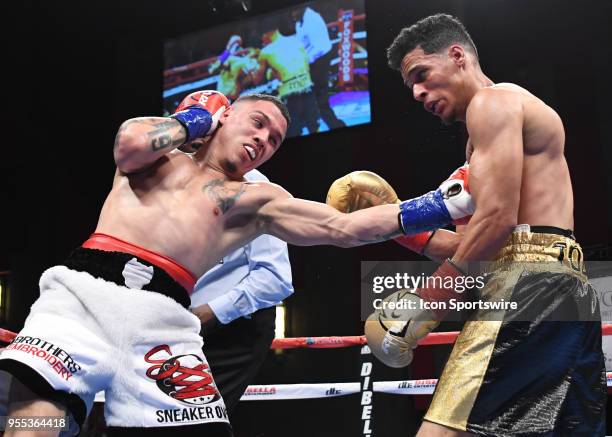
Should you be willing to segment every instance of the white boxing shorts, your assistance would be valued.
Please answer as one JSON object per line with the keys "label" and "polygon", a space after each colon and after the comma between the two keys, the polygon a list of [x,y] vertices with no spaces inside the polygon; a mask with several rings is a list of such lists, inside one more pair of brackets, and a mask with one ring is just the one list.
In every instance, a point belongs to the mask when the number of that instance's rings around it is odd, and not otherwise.
{"label": "white boxing shorts", "polygon": [[199,319],[188,310],[189,296],[186,290],[164,269],[151,262],[128,253],[79,247],[63,265],[54,267],[43,273],[40,282],[41,295],[32,308],[23,328],[9,346],[0,353],[0,369],[10,373],[39,396],[63,404],[80,427],[91,409],[96,391],[105,391],[105,415],[108,427],[158,429],[174,435],[169,427],[182,426],[181,435],[190,429],[202,436],[232,436],[226,409],[202,350]]}

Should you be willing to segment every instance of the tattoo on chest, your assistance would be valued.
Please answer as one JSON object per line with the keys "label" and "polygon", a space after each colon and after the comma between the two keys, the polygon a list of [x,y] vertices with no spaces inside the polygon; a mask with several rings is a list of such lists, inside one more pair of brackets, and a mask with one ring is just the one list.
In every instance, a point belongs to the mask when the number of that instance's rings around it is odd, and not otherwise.
{"label": "tattoo on chest", "polygon": [[210,199],[213,200],[223,213],[225,213],[231,208],[232,208],[245,191],[245,184],[241,184],[237,185],[234,183],[230,186],[227,181],[221,179],[217,179],[208,182],[203,186],[203,190]]}

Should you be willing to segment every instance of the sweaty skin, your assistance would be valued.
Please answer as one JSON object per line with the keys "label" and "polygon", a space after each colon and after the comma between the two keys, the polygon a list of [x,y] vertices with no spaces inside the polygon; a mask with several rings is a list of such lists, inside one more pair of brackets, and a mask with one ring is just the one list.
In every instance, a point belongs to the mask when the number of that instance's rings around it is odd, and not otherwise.
{"label": "sweaty skin", "polygon": [[[397,217],[398,205],[385,205],[345,215],[324,204],[294,198],[278,185],[267,183],[248,183],[243,180],[243,174],[268,160],[278,149],[285,135],[287,124],[279,109],[270,101],[239,101],[223,113],[213,138],[192,156],[176,151],[163,154],[184,142],[185,134],[178,122],[171,119],[151,117],[128,120],[119,131],[115,148],[115,159],[118,165],[112,189],[103,206],[96,231],[108,234],[172,258],[187,268],[198,278],[228,253],[264,233],[272,234],[290,243],[301,245],[330,244],[346,247],[381,241],[400,235]],[[253,160],[249,154],[249,147],[257,152]],[[166,145],[164,149],[159,149],[159,143]]]}
{"label": "sweaty skin", "polygon": [[412,89],[415,100],[423,103],[426,110],[441,118],[446,124],[455,121],[465,122],[469,135],[465,154],[470,164],[470,189],[476,204],[476,210],[453,257],[455,262],[491,259],[500,248],[516,224],[546,225],[573,230],[573,196],[569,172],[564,155],[565,136],[562,121],[555,111],[528,91],[516,85],[507,83],[495,84],[485,76],[471,53],[458,44],[450,46],[445,54],[425,54],[421,48],[414,49],[403,58],[401,71],[404,82]]}

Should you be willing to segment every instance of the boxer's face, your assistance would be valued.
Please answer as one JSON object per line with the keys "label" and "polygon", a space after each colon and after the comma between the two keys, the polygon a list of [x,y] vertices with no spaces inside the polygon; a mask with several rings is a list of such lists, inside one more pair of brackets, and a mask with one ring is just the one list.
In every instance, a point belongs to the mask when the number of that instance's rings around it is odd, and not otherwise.
{"label": "boxer's face", "polygon": [[405,84],[412,89],[413,97],[424,105],[425,110],[440,118],[445,124],[457,120],[462,107],[461,98],[464,93],[462,84],[461,65],[458,65],[456,59],[448,53],[441,53],[427,54],[419,47],[406,54],[402,61],[401,68],[401,74]]}
{"label": "boxer's face", "polygon": [[221,116],[220,123],[221,127],[218,133],[221,144],[216,150],[217,160],[230,175],[240,176],[270,159],[280,146],[285,136],[287,128],[287,123],[281,112],[274,103],[263,100],[244,100],[236,103]]}

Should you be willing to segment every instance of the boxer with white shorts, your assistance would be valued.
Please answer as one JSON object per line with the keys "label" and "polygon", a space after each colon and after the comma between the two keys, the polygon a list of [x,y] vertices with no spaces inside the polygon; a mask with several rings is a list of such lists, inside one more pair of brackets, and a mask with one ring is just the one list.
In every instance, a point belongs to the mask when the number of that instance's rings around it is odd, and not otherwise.
{"label": "boxer with white shorts", "polygon": [[[97,389],[108,391],[106,414],[115,434],[133,434],[137,428],[146,427],[149,434],[227,436],[233,434],[200,348],[199,321],[186,310],[193,278],[200,277],[227,254],[263,234],[270,234],[296,245],[330,244],[347,247],[379,242],[402,235],[398,219],[402,205],[383,205],[345,215],[324,204],[297,199],[276,184],[244,181],[244,174],[267,161],[277,151],[285,137],[290,119],[286,106],[275,97],[258,94],[240,97],[232,106],[222,94],[212,91],[201,91],[187,95],[172,118],[144,117],[124,121],[115,140],[114,156],[117,167],[113,187],[102,208],[95,234],[67,260],[66,266],[53,268],[42,278],[41,296],[13,346],[0,355],[0,366],[14,373],[18,382],[8,410],[11,416],[58,416],[69,412],[80,426]],[[425,197],[419,201],[426,208],[430,200]],[[15,429],[6,435],[19,435]]]}

